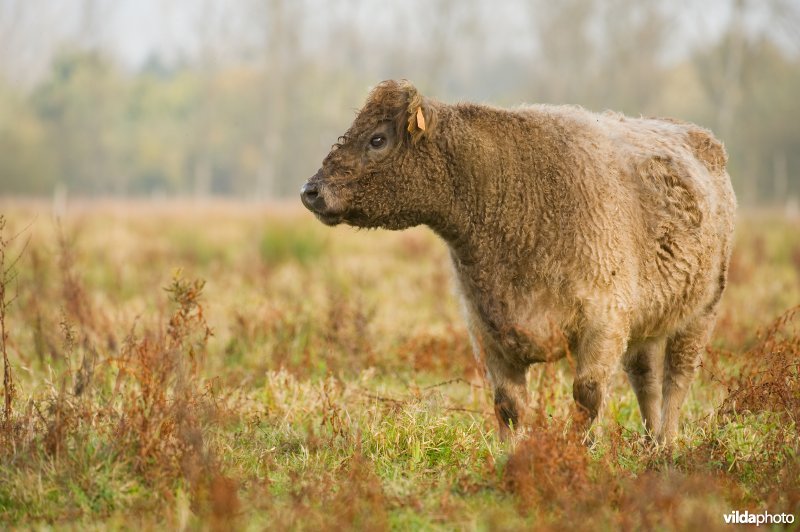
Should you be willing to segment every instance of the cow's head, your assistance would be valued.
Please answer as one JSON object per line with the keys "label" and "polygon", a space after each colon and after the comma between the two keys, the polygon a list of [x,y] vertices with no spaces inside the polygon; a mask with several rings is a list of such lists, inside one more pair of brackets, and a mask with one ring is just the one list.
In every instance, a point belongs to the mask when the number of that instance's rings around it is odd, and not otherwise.
{"label": "cow's head", "polygon": [[430,206],[429,189],[431,184],[427,180],[436,178],[438,164],[432,134],[437,121],[436,104],[424,98],[409,81],[383,81],[372,90],[365,104],[346,133],[342,136],[325,158],[320,169],[301,189],[301,201],[326,225],[335,225],[343,222],[354,226],[399,229],[427,222],[426,213]]}

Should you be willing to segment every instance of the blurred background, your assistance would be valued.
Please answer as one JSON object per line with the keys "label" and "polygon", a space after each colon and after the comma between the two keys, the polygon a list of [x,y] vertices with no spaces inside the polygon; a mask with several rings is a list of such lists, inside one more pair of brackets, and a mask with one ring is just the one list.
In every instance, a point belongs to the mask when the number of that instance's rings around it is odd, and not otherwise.
{"label": "blurred background", "polygon": [[386,78],[409,78],[426,94],[448,101],[470,100],[505,105],[539,102],[576,103],[593,110],[615,109],[633,115],[671,116],[695,122],[713,130],[725,143],[730,156],[730,170],[741,204],[797,208],[800,191],[800,0],[582,0],[548,1],[408,0],[400,2],[297,0],[0,0],[0,196],[138,197],[227,197],[256,200],[294,196],[301,183],[315,171],[332,143],[347,128],[371,86]]}

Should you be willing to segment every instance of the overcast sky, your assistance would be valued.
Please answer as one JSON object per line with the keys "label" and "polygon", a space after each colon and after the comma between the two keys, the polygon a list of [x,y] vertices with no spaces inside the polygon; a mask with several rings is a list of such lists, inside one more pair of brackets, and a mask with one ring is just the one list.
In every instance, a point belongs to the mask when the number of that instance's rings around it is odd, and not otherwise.
{"label": "overcast sky", "polygon": [[[6,64],[17,63],[17,70],[31,81],[46,71],[52,53],[65,42],[78,40],[99,46],[120,58],[128,67],[137,68],[151,55],[157,54],[169,60],[179,57],[195,57],[202,42],[213,42],[219,53],[239,54],[234,43],[246,42],[249,34],[255,40],[263,38],[257,31],[268,22],[265,15],[258,16],[259,6],[270,5],[263,0],[0,0],[0,57],[4,57]],[[536,44],[531,32],[531,21],[537,10],[526,0],[485,1],[481,0],[464,0],[448,2],[456,12],[443,11],[433,0],[411,0],[375,2],[371,0],[330,1],[324,0],[296,0],[286,3],[287,9],[302,10],[304,33],[298,46],[313,50],[315,46],[335,41],[325,37],[337,28],[350,27],[366,45],[364,53],[369,54],[373,45],[378,57],[382,42],[388,41],[409,46],[423,46],[434,36],[414,34],[413,20],[420,16],[458,17],[458,10],[467,7],[478,10],[480,42],[467,43],[490,57],[529,53]],[[661,5],[675,15],[674,39],[671,39],[666,59],[680,59],[692,43],[714,41],[730,20],[733,0],[675,0]],[[800,6],[800,0],[749,0],[747,27],[776,35],[759,14],[760,8],[769,2]],[[462,33],[456,38],[469,40],[469,34]]]}
{"label": "overcast sky", "polygon": [[[222,10],[235,6],[237,2],[186,0],[95,0],[108,15],[108,27],[103,38],[128,64],[138,65],[156,51],[169,56],[179,53],[191,54],[197,50],[199,38],[198,34],[203,9]],[[368,35],[385,36],[387,32],[402,32],[392,22],[401,13],[416,10],[417,2],[399,1],[380,4],[366,0],[358,0],[338,3],[314,0],[305,3],[314,5],[308,15],[316,24],[324,26],[326,18],[340,16],[345,9],[349,12],[348,16],[359,31]],[[530,39],[521,38],[529,29],[527,9],[518,1],[492,2],[478,2],[478,9],[483,11],[482,21],[486,26],[489,37],[486,44],[494,51],[525,52],[530,46]],[[684,4],[680,17],[681,38],[674,40],[674,53],[677,57],[684,52],[686,42],[698,39],[715,39],[730,15],[729,2],[725,0],[707,0],[701,3],[677,0],[676,4]],[[236,31],[237,22],[232,20],[230,31]],[[78,7],[82,0],[66,0]],[[374,12],[379,5],[379,14]],[[455,1],[454,6],[463,5]]]}

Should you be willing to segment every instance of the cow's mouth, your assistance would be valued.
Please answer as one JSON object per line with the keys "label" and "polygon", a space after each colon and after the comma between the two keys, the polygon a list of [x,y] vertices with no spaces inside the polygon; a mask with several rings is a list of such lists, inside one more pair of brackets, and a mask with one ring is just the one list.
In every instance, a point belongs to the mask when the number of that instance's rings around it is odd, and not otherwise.
{"label": "cow's mouth", "polygon": [[343,221],[343,213],[318,212],[312,211],[318,219],[324,224],[328,226],[335,226],[339,224]]}

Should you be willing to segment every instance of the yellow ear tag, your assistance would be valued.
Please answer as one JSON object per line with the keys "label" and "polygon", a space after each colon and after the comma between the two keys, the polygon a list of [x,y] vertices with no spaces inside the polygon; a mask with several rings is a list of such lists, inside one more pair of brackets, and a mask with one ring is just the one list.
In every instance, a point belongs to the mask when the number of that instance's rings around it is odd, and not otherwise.
{"label": "yellow ear tag", "polygon": [[417,125],[419,129],[424,131],[426,128],[425,120],[421,107],[418,107],[416,114],[416,119]]}

